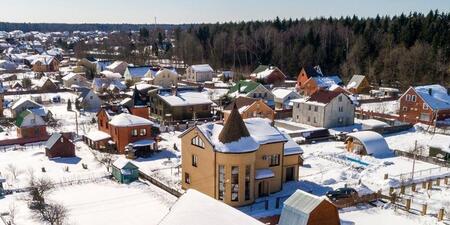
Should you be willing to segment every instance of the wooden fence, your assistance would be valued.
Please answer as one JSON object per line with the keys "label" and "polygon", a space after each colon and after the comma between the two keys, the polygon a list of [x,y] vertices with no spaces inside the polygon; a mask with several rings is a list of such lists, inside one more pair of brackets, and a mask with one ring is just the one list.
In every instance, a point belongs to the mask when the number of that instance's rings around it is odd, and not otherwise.
{"label": "wooden fence", "polygon": [[140,178],[148,181],[156,186],[178,198],[181,197],[182,193],[179,191],[171,187],[156,179],[140,171],[139,172],[139,176]]}
{"label": "wooden fence", "polygon": [[378,193],[373,193],[360,196],[357,196],[349,198],[343,199],[339,199],[331,202],[336,206],[336,207],[340,209],[354,206],[358,204],[365,203],[365,204],[379,200],[381,197],[381,192],[376,192]]}
{"label": "wooden fence", "polygon": [[394,150],[395,155],[397,156],[401,156],[413,159],[414,157],[417,160],[433,164],[438,165],[444,167],[450,167],[450,162],[433,157],[420,155],[415,155],[412,153],[398,150]]}

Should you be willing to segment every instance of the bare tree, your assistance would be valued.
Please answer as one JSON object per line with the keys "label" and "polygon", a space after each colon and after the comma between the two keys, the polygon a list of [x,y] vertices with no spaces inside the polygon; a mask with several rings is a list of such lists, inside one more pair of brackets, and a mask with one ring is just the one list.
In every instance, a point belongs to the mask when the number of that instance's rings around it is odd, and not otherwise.
{"label": "bare tree", "polygon": [[54,204],[47,204],[43,210],[39,211],[40,217],[41,220],[51,225],[62,225],[64,224],[67,217],[68,211],[63,205],[56,203],[52,203]]}
{"label": "bare tree", "polygon": [[54,184],[49,180],[44,178],[40,178],[38,179],[31,179],[30,182],[30,196],[32,200],[33,201],[42,204],[44,204],[46,195],[54,188]]}
{"label": "bare tree", "polygon": [[16,225],[15,220],[17,213],[18,212],[17,207],[13,201],[9,206],[8,210],[9,224],[12,225]]}
{"label": "bare tree", "polygon": [[8,164],[7,168],[6,168],[9,172],[13,178],[15,180],[16,180],[18,176],[22,173],[22,170],[18,169],[15,165],[11,164]]}

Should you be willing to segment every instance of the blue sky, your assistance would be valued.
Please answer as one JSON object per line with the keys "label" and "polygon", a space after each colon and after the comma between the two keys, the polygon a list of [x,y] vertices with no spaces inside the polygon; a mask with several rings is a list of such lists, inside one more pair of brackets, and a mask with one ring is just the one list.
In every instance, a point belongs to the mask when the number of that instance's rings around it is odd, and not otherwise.
{"label": "blue sky", "polygon": [[275,0],[271,1],[265,0],[169,0],[38,0],[0,0],[1,9],[0,14],[0,21],[15,22],[51,22],[74,23],[154,23],[154,18],[157,17],[157,23],[202,23],[250,20],[272,19],[278,16],[282,18],[311,18],[323,16],[332,16],[336,17],[350,15],[367,17],[379,15],[391,15],[415,11],[427,13],[431,9],[436,9],[447,12],[450,10],[450,0],[325,0]]}

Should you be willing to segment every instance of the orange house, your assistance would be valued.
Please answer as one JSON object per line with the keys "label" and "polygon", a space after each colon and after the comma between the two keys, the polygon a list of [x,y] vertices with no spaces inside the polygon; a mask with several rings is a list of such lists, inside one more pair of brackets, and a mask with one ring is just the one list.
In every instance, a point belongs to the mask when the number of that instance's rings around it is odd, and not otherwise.
{"label": "orange house", "polygon": [[226,107],[225,108],[223,112],[224,114],[224,121],[226,122],[229,116],[234,104],[236,104],[237,107],[240,114],[243,119],[260,117],[258,118],[265,118],[269,119],[273,121],[275,117],[275,111],[266,104],[262,99],[258,99],[246,97],[241,96],[241,97],[236,98],[233,102]]}
{"label": "orange house", "polygon": [[327,90],[336,86],[340,86],[342,83],[342,81],[338,75],[332,75],[328,76],[323,74],[319,66],[314,67],[310,67],[302,68],[297,79],[296,87],[298,92],[306,96],[310,96],[319,90]]}
{"label": "orange house", "polygon": [[33,72],[57,72],[59,69],[59,61],[53,57],[40,57],[31,62]]}

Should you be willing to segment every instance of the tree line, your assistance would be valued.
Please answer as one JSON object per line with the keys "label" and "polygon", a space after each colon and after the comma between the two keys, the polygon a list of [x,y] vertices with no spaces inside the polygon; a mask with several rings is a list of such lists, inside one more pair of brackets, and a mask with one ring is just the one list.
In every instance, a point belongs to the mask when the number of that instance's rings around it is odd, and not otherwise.
{"label": "tree line", "polygon": [[345,17],[338,18],[294,19],[283,19],[277,18],[270,21],[257,21],[234,23],[190,25],[187,29],[176,28],[172,34],[175,40],[175,46],[169,50],[170,55],[184,60],[187,64],[208,63],[218,69],[232,69],[239,72],[248,73],[261,64],[277,66],[291,78],[295,78],[302,67],[310,65],[320,65],[324,73],[339,73],[346,81],[354,74],[365,74],[376,85],[386,85],[406,88],[410,85],[436,83],[449,85],[450,61],[450,13],[431,11],[427,14],[415,13],[371,18]]}

